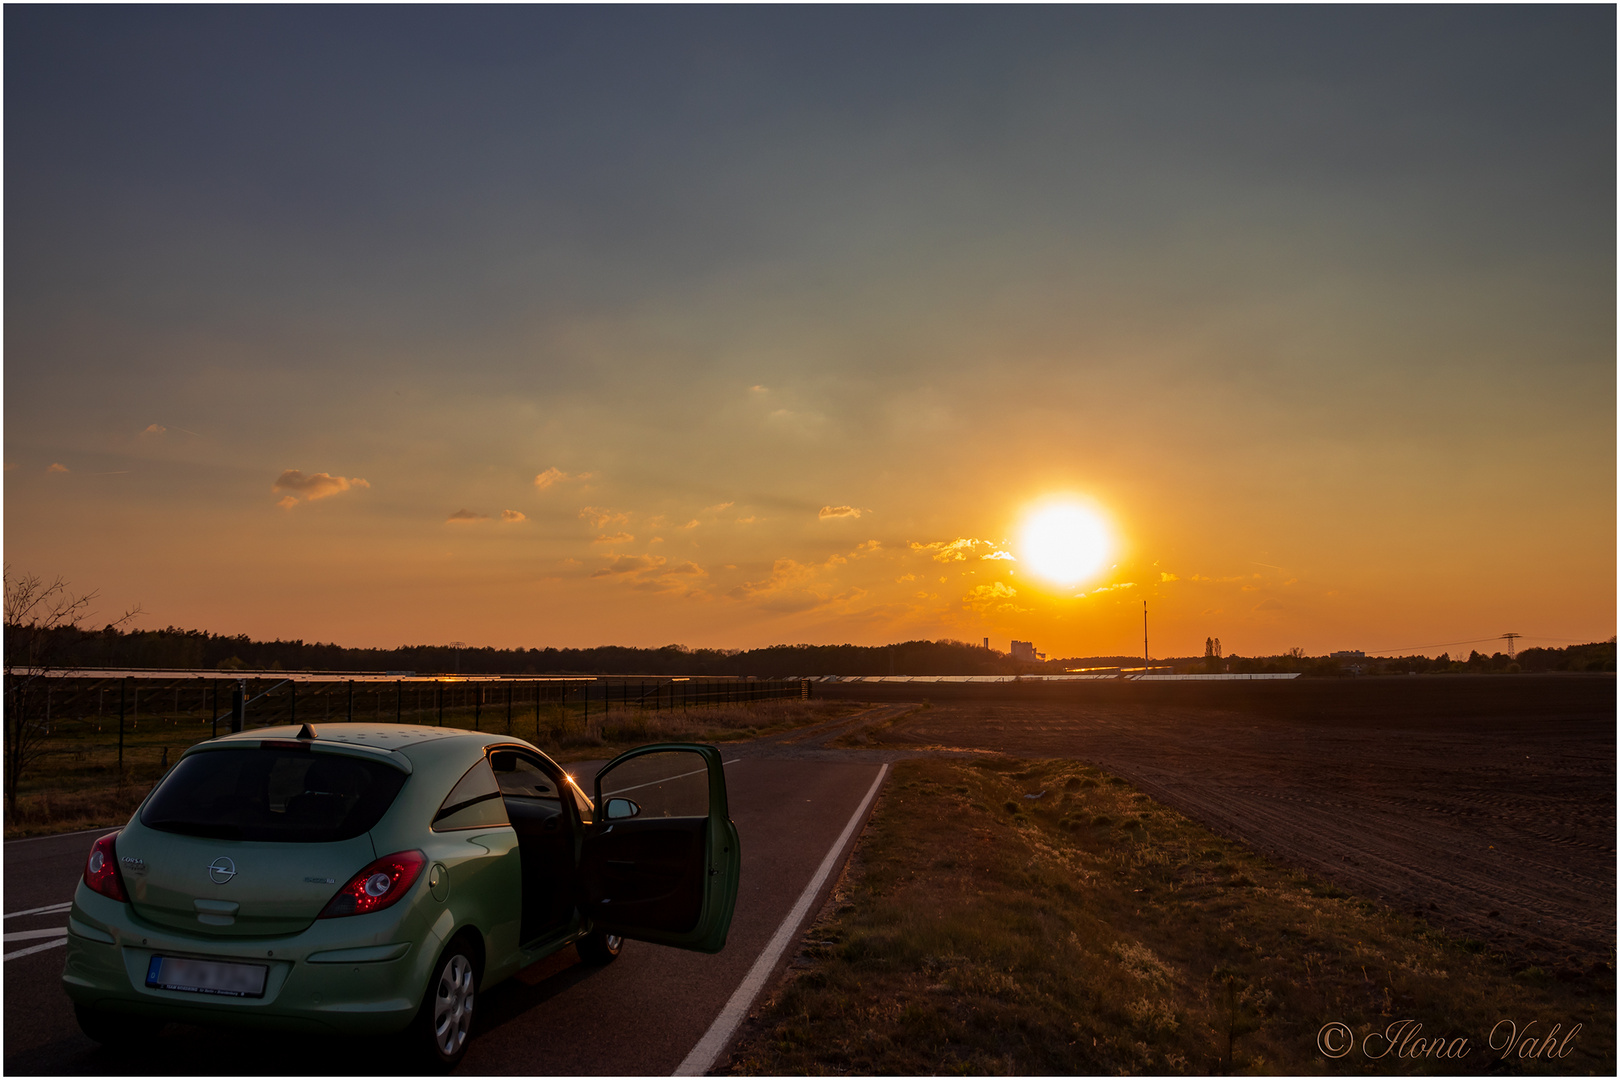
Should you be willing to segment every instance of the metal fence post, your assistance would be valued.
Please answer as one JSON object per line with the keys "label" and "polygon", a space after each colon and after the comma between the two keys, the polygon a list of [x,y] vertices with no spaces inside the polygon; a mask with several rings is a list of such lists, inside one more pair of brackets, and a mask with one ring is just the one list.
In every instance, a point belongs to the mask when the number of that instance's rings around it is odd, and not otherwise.
{"label": "metal fence post", "polygon": [[351,679],[347,681],[347,713],[346,718],[348,722],[353,722],[354,716],[354,681]]}
{"label": "metal fence post", "polygon": [[121,774],[124,766],[124,739],[125,719],[127,679],[120,681],[118,744],[118,767]]}
{"label": "metal fence post", "polygon": [[289,724],[296,725],[297,687],[297,682],[289,682]]}
{"label": "metal fence post", "polygon": [[246,694],[245,681],[239,681],[232,695],[232,711],[230,727],[232,733],[238,733],[243,730],[245,721],[245,710]]}
{"label": "metal fence post", "polygon": [[475,730],[481,731],[481,710],[483,695],[483,685],[480,683],[476,689],[475,700]]}
{"label": "metal fence post", "polygon": [[402,680],[396,680],[396,722],[402,722],[403,692],[403,684]]}

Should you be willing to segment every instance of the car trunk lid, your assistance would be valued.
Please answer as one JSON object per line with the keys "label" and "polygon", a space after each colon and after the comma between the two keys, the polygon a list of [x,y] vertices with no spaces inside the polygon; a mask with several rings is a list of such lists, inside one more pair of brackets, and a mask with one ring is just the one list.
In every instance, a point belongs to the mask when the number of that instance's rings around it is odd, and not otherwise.
{"label": "car trunk lid", "polygon": [[295,933],[309,926],[344,883],[376,857],[369,835],[328,843],[298,843],[226,840],[162,833],[134,823],[117,839],[117,855],[134,911],[148,922],[193,934],[223,937],[253,937]]}

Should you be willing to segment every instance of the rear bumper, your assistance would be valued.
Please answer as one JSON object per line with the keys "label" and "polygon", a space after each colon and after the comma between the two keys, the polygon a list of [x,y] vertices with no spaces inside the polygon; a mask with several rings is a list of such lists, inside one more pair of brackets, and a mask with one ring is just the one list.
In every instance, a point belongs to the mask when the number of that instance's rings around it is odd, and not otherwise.
{"label": "rear bumper", "polygon": [[[385,1034],[403,1029],[416,1013],[445,929],[411,905],[347,919],[318,920],[301,933],[267,938],[211,938],[181,933],[138,920],[129,906],[94,893],[81,883],[75,893],[62,985],[77,1005],[165,1020],[352,1034]],[[227,997],[146,987],[145,976],[154,955],[264,964],[269,969],[262,998]]]}

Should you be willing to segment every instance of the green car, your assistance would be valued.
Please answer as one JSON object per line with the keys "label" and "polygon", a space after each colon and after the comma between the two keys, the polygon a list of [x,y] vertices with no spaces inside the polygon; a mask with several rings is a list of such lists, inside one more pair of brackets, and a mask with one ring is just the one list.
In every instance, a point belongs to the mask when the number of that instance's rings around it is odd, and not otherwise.
{"label": "green car", "polygon": [[476,996],[494,983],[571,944],[589,964],[611,962],[625,937],[709,953],[723,948],[735,906],[740,870],[739,838],[728,812],[722,760],[714,747],[685,744],[648,745],[618,756],[598,773],[592,799],[547,755],[521,740],[461,730],[397,725],[338,724],[234,734],[192,746],[149,795],[125,827],[96,841],[73,899],[63,983],[86,1035],[113,1044],[170,1020],[332,1033],[383,1034],[408,1030],[429,1061],[450,1067],[465,1054]]}

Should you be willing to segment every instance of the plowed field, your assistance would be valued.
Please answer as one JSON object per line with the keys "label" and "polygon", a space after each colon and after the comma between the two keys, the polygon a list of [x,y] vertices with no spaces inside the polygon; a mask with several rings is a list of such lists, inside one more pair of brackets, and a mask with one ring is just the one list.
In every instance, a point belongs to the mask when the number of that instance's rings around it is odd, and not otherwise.
{"label": "plowed field", "polygon": [[1422,916],[1450,931],[1560,975],[1614,959],[1616,898],[1616,722],[1614,677],[1521,675],[1227,683],[976,686],[937,684],[848,684],[825,695],[931,702],[870,738],[891,749],[953,749],[1087,760],[1128,778],[1153,797],[1282,862],[1322,874],[1348,890]]}

